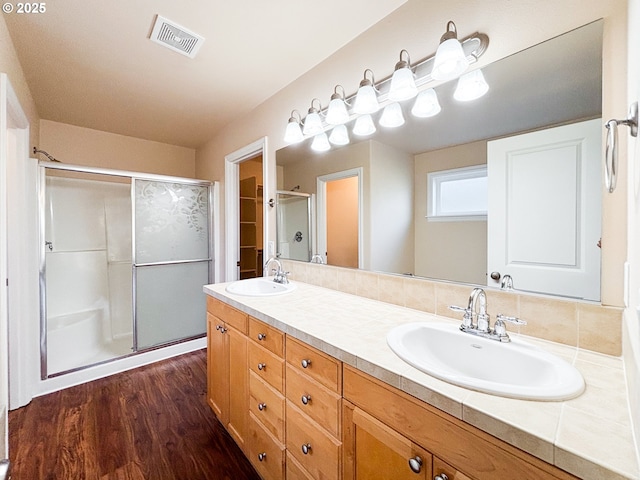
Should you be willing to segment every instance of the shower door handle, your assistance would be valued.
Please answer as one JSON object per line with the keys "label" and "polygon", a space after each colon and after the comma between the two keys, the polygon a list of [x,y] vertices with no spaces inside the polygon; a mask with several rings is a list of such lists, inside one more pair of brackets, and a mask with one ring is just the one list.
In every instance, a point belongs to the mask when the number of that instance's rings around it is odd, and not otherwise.
{"label": "shower door handle", "polygon": [[[53,251],[53,245],[51,241],[45,241],[45,246],[49,248],[50,251]],[[1,480],[2,480],[1,476],[0,479]]]}

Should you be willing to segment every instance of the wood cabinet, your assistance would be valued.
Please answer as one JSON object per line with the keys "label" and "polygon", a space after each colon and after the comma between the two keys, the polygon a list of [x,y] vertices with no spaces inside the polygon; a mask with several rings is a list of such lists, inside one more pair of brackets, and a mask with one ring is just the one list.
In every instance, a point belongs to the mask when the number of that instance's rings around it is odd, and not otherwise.
{"label": "wood cabinet", "polygon": [[208,367],[208,377],[207,396],[209,404],[218,418],[241,448],[246,452],[246,440],[248,432],[248,402],[249,398],[248,383],[247,354],[247,315],[211,297],[207,297]]}
{"label": "wood cabinet", "polygon": [[[433,455],[433,477],[443,473],[451,480],[511,478],[522,480],[538,480],[549,479],[576,480],[573,476],[407,394],[349,366],[344,366],[343,372],[345,405],[343,414],[344,444],[344,480],[359,478],[357,470],[367,463],[371,448],[379,449],[392,458],[391,451],[407,458],[408,442],[424,455]],[[395,437],[392,432],[401,432],[402,439]],[[374,437],[378,443],[367,437]],[[364,431],[365,435],[359,436]]]}
{"label": "wood cabinet", "polygon": [[249,412],[250,418],[249,459],[264,479],[282,480],[285,476],[285,460],[286,456],[285,435],[284,359],[284,333],[249,316],[249,347],[248,356],[249,360],[250,392]]}
{"label": "wood cabinet", "polygon": [[301,478],[328,479],[341,479],[342,446],[341,427],[342,379],[342,363],[312,347],[290,337],[286,337],[286,434],[287,456],[294,459],[290,471],[294,470],[303,471]]}

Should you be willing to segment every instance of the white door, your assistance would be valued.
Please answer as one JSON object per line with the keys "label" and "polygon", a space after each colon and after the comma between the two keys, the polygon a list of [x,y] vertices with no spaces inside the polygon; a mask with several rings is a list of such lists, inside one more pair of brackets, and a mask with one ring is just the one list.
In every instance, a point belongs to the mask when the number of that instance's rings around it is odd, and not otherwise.
{"label": "white door", "polygon": [[[597,119],[488,142],[488,274],[495,272],[512,275],[515,289],[543,293],[551,293],[591,300],[600,300],[600,280],[601,190],[600,165],[602,120]],[[495,285],[500,282],[488,276],[488,285]]]}

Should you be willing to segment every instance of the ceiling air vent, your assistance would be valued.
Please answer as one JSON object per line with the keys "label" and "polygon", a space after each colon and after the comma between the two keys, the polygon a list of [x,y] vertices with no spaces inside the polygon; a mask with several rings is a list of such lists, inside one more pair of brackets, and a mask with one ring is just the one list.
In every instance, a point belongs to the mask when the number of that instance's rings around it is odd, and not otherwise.
{"label": "ceiling air vent", "polygon": [[153,41],[172,50],[192,58],[194,58],[205,39],[202,37],[158,15],[150,38]]}

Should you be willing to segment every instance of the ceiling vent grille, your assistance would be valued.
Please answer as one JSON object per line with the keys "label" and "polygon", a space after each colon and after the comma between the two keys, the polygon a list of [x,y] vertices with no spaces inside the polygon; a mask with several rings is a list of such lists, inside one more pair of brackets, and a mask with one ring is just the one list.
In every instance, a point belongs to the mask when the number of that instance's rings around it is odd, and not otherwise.
{"label": "ceiling vent grille", "polygon": [[158,15],[150,38],[153,41],[172,50],[189,57],[194,58],[205,39],[201,36],[194,33]]}

